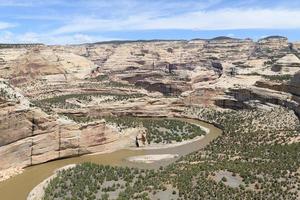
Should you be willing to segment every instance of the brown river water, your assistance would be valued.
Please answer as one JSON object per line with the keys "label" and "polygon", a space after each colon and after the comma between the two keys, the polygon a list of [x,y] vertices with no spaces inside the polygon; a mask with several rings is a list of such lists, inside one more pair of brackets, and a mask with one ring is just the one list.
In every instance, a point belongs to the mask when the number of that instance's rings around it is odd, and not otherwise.
{"label": "brown river water", "polygon": [[205,135],[203,139],[179,146],[162,149],[153,149],[149,150],[139,149],[125,149],[116,151],[111,153],[88,155],[77,157],[67,158],[59,160],[56,160],[26,168],[22,174],[20,174],[0,183],[0,200],[24,200],[32,189],[46,178],[52,175],[55,170],[69,164],[77,164],[85,162],[90,162],[100,164],[118,166],[125,166],[142,168],[149,169],[156,169],[161,166],[165,166],[173,162],[178,158],[171,159],[163,161],[159,161],[149,164],[143,163],[129,162],[126,158],[133,156],[153,154],[177,154],[182,156],[201,149],[207,145],[214,139],[220,135],[222,131],[214,126],[210,124],[201,121],[189,119],[179,119],[202,126],[210,130],[209,134]]}

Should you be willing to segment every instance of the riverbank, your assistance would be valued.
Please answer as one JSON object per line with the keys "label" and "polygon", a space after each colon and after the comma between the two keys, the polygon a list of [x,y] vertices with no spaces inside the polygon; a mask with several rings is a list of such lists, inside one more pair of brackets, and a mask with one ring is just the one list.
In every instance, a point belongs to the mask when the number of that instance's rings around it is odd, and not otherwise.
{"label": "riverbank", "polygon": [[154,155],[149,155],[135,156],[127,158],[127,160],[131,162],[142,163],[152,163],[158,161],[171,159],[179,157],[179,155],[177,154],[156,154]]}
{"label": "riverbank", "polygon": [[[132,128],[128,128],[120,132],[118,139],[112,142],[108,143],[102,145],[102,150],[98,152],[86,154],[87,155],[94,155],[111,153],[123,149],[132,150],[136,151],[137,150],[146,150],[165,149],[172,148],[184,145],[195,142],[204,138],[204,135],[198,136],[192,139],[186,140],[180,142],[172,141],[172,143],[154,143],[148,144],[147,141],[145,145],[141,144],[139,148],[136,148],[135,141],[137,135],[145,130],[145,128],[137,127]],[[24,170],[24,168],[18,167],[14,167],[9,169],[0,171],[0,182],[4,181],[10,178],[22,173]],[[171,117],[167,119],[176,119],[182,121],[188,122],[195,125],[199,126],[205,133],[206,136],[210,130],[201,125],[197,124],[198,120],[186,118],[180,117]],[[159,119],[166,119],[164,118],[156,118]]]}
{"label": "riverbank", "polygon": [[201,140],[207,136],[210,132],[210,129],[207,128],[202,125],[195,123],[200,121],[196,119],[182,118],[169,118],[172,119],[178,119],[195,125],[201,128],[205,133],[205,135],[197,136],[195,138],[179,142],[174,141],[171,143],[155,143],[147,144],[147,141],[145,145],[141,144],[138,148],[134,145],[135,143],[136,135],[140,133],[141,128],[129,128],[124,130],[121,135],[121,139],[117,142],[121,143],[119,145],[115,145],[108,150],[104,152],[99,152],[92,154],[94,155],[106,153],[110,153],[121,149],[125,149],[137,151],[140,150],[146,150],[165,149],[172,148],[184,145],[195,142]]}
{"label": "riverbank", "polygon": [[75,164],[72,164],[65,166],[54,171],[54,174],[49,177],[43,181],[35,187],[33,189],[29,194],[27,198],[27,200],[41,200],[43,198],[44,194],[44,188],[46,188],[51,180],[57,176],[60,171],[70,169],[76,166]]}
{"label": "riverbank", "polygon": [[1,170],[0,173],[0,182],[4,181],[12,177],[22,173],[24,170],[24,168],[18,167],[13,167],[5,170]]}
{"label": "riverbank", "polygon": [[[133,150],[129,149],[115,150],[114,152],[89,155],[85,155],[78,157],[74,157],[53,161],[38,165],[26,168],[23,173],[9,179],[0,183],[0,193],[4,199],[26,199],[27,196],[32,189],[44,180],[51,176],[55,170],[70,164],[78,164],[86,162],[90,162],[98,164],[117,166],[138,167],[142,169],[157,169],[161,166],[166,166],[176,160],[176,158],[168,160],[157,161],[149,164],[143,163],[137,163],[129,162],[126,158],[145,155],[166,154],[177,154],[180,156],[186,155],[192,152],[203,148],[221,134],[221,130],[208,123],[197,120],[190,120],[193,122],[206,129],[209,130],[209,134],[207,134],[201,139],[197,138],[197,140],[190,143],[181,143],[182,145],[178,146],[178,145],[163,149],[143,149]],[[18,193],[13,192],[18,188]],[[26,184],[24,184],[24,180],[26,180]]]}

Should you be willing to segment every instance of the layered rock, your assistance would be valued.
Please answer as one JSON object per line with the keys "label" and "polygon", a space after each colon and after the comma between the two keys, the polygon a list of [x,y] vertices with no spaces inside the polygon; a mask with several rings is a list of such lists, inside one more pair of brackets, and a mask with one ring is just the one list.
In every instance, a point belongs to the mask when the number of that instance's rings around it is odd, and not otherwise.
{"label": "layered rock", "polygon": [[273,64],[272,69],[274,71],[288,70],[289,68],[293,68],[295,67],[299,69],[300,67],[300,60],[296,55],[292,54],[287,54],[287,55],[279,59]]}
{"label": "layered rock", "polygon": [[245,39],[245,40],[226,37],[218,37],[207,41],[206,45],[204,46],[203,53],[206,58],[213,58],[218,59],[224,61],[233,60],[231,61],[241,60],[245,60],[250,56],[252,51],[253,51],[255,43],[250,39]]}
{"label": "layered rock", "polygon": [[[79,125],[73,122],[61,122],[37,110],[28,110],[21,113],[20,112],[17,118],[13,119],[14,112],[9,114],[9,123],[2,120],[1,125],[6,124],[8,125],[5,127],[1,127],[1,136],[0,156],[6,159],[1,159],[0,169],[2,170],[12,167],[24,167],[41,163],[51,160],[65,157],[74,156],[90,153],[100,152],[105,149],[105,144],[110,143],[118,139],[118,134],[105,125],[105,122],[92,123],[85,125]],[[8,132],[13,134],[5,134]]]}
{"label": "layered rock", "polygon": [[78,78],[82,79],[88,74],[89,74],[94,65],[93,63],[85,58],[68,52],[60,51],[54,48],[43,46],[29,48],[11,49],[0,50],[0,58],[4,64],[2,68],[0,68],[1,77],[3,78],[10,79],[10,83],[14,85],[21,85],[25,83],[31,82],[39,79],[43,81],[56,82],[67,81],[72,80]]}
{"label": "layered rock", "polygon": [[299,99],[295,99],[291,94],[284,92],[280,92],[269,89],[264,88],[252,87],[244,87],[240,88],[234,88],[229,90],[223,98],[218,99],[215,101],[216,105],[226,108],[237,109],[243,109],[264,108],[276,106],[282,106],[294,111],[297,116],[300,116],[300,103]]}
{"label": "layered rock", "polygon": [[[110,42],[69,46],[21,46],[17,48],[0,49],[0,77],[7,81],[0,81],[0,158],[0,169],[16,168],[23,167],[65,157],[105,151],[112,147],[119,138],[118,134],[102,121],[91,122],[83,124],[70,120],[73,117],[100,119],[108,115],[119,116],[123,115],[140,116],[180,116],[183,110],[188,106],[216,106],[236,109],[271,108],[277,105],[284,106],[294,111],[300,115],[300,92],[299,72],[294,76],[295,72],[299,70],[300,62],[298,58],[299,47],[296,43],[292,45],[283,37],[270,37],[262,39],[255,43],[249,39],[237,39],[225,37],[220,37],[209,40],[198,39],[189,41],[160,41]],[[46,113],[36,106],[44,108],[42,104],[35,103],[46,99],[52,104]],[[292,81],[270,81],[277,76],[293,76]],[[114,95],[117,100],[113,98],[100,101],[102,95]],[[271,71],[271,66],[280,66],[281,72]],[[72,104],[71,108],[67,106],[57,106],[57,104]],[[88,99],[92,97],[93,101],[79,99],[79,96]],[[67,100],[63,97],[67,95],[72,96]],[[232,73],[233,69],[237,69],[236,73]],[[62,119],[59,115],[65,115]]]}
{"label": "layered rock", "polygon": [[290,43],[289,45],[288,40],[286,37],[278,36],[268,36],[270,37],[263,38],[258,41],[256,47],[255,52],[253,52],[253,56],[260,57],[264,57],[273,59],[277,59],[285,55],[290,52]]}
{"label": "layered rock", "polygon": [[291,80],[288,87],[289,88],[288,91],[293,94],[299,96],[300,96],[300,71],[298,72],[297,72]]}
{"label": "layered rock", "polygon": [[[13,88],[2,86],[5,96],[1,95],[0,108],[0,157],[5,159],[0,159],[0,170],[19,167],[24,167],[41,163],[51,160],[71,156],[77,156],[82,154],[98,152],[105,150],[105,144],[113,142],[118,139],[118,134],[113,130],[106,126],[105,121],[100,121],[84,125],[73,122],[69,120],[57,119],[57,117],[48,115],[38,108],[31,107],[24,103],[24,97],[19,95]],[[12,95],[15,99],[9,100]],[[7,85],[3,83],[1,85]]]}

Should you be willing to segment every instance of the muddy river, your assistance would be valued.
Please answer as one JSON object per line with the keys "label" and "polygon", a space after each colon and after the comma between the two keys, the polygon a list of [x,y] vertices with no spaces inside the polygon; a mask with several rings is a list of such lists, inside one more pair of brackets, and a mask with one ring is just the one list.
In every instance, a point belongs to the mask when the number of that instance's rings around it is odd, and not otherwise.
{"label": "muddy river", "polygon": [[126,159],[133,156],[156,154],[177,154],[182,156],[198,150],[204,147],[221,134],[221,130],[210,124],[201,121],[189,119],[179,119],[181,120],[196,124],[209,129],[209,133],[205,135],[203,139],[179,146],[161,149],[153,149],[149,150],[139,149],[126,149],[120,150],[110,153],[90,155],[86,155],[78,157],[68,158],[52,161],[34,166],[27,167],[22,174],[20,174],[0,183],[0,200],[22,200],[27,198],[27,196],[32,189],[46,178],[52,175],[55,170],[69,164],[76,164],[86,162],[91,162],[99,164],[119,166],[125,166],[142,168],[149,169],[156,169],[161,166],[165,166],[175,161],[177,158],[161,161],[157,161],[149,164],[143,163],[130,162]]}

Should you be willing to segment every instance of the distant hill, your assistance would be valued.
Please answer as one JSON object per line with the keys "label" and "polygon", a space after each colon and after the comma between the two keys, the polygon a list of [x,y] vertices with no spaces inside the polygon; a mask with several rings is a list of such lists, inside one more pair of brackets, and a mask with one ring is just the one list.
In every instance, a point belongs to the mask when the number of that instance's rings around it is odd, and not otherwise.
{"label": "distant hill", "polygon": [[6,43],[8,44],[3,43],[1,44],[0,42],[0,48],[15,48],[30,47],[37,46],[41,46],[45,45],[41,43],[26,43],[12,44]]}

